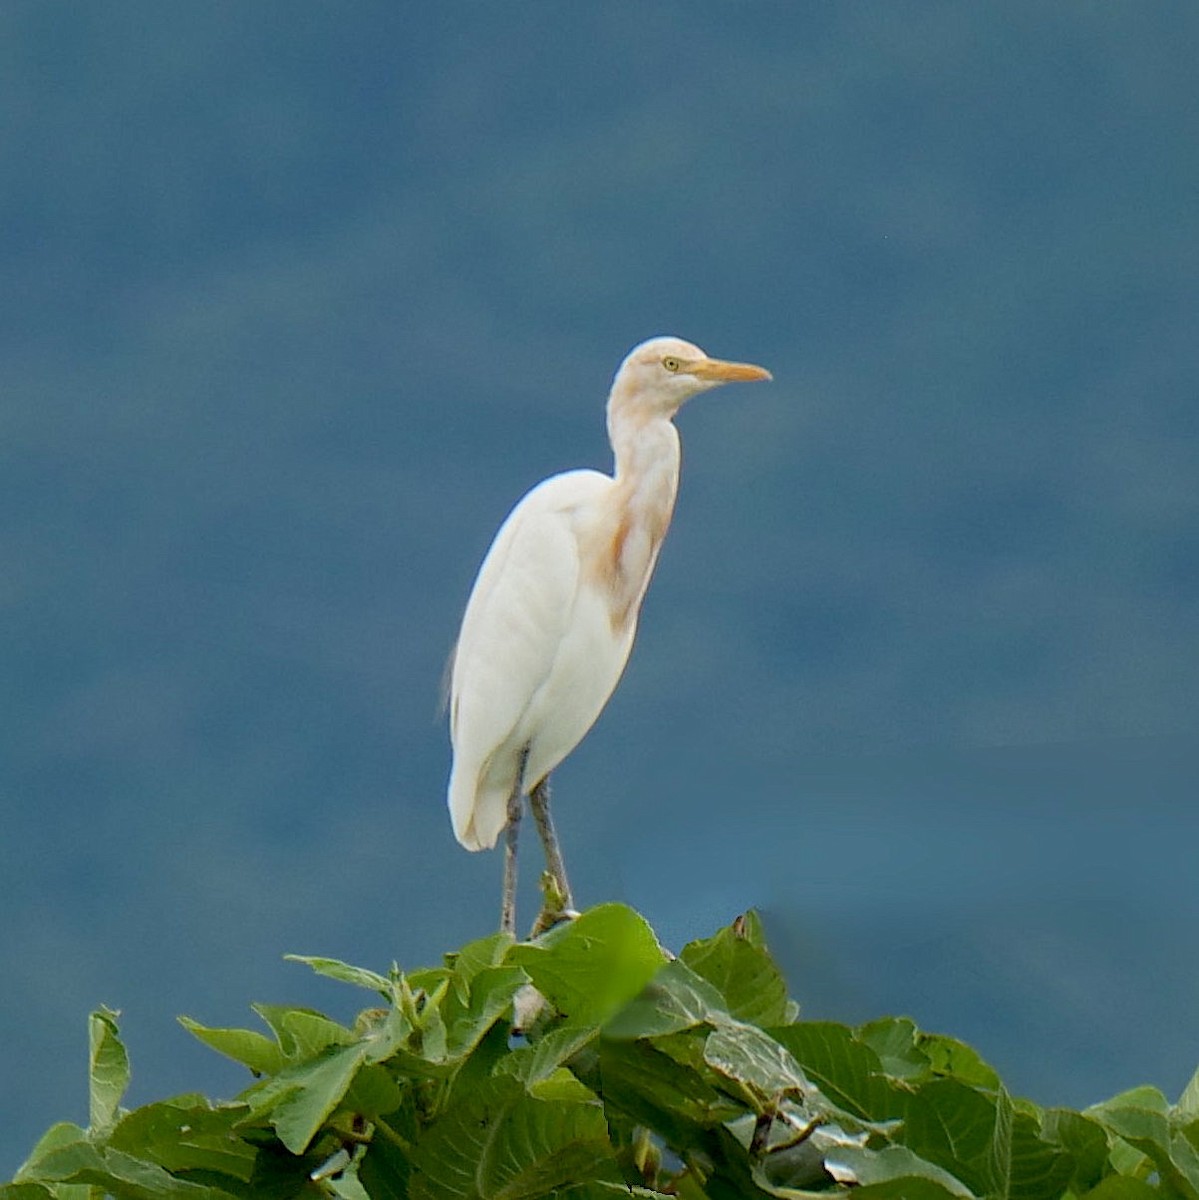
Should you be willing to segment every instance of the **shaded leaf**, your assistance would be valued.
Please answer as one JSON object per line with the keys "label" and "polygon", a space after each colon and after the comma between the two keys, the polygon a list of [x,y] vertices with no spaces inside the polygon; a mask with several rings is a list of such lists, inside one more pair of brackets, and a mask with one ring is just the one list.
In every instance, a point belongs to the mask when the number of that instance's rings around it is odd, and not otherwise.
{"label": "shaded leaf", "polygon": [[575,1102],[560,1097],[548,1102],[529,1095],[514,1077],[499,1077],[476,1091],[468,1101],[445,1113],[425,1134],[413,1155],[410,1193],[414,1200],[501,1200],[550,1195],[555,1189],[599,1179],[620,1182],[602,1108],[593,1098]]}

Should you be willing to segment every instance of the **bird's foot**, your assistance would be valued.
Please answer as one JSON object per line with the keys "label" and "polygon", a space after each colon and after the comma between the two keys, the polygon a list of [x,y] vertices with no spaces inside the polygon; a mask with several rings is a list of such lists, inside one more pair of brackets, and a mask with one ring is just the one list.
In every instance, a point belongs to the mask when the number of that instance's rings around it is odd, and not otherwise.
{"label": "bird's foot", "polygon": [[540,884],[543,895],[543,906],[529,933],[529,939],[534,938],[556,925],[566,920],[575,920],[580,914],[574,908],[569,892],[565,892],[556,877],[547,870],[541,877]]}

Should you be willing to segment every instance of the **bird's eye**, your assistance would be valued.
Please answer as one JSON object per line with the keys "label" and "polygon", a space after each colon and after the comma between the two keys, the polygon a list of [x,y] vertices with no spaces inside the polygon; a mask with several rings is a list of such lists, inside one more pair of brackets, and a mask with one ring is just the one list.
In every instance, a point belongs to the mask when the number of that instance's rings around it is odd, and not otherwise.
{"label": "bird's eye", "polygon": [[680,369],[681,363],[677,357],[667,356],[662,359],[662,365],[667,372],[675,373]]}

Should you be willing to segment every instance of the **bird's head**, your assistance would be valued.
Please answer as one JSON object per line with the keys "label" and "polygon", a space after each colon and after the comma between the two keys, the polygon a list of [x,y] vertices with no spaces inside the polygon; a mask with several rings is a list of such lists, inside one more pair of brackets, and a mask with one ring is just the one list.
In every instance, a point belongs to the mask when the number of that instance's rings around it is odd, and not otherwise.
{"label": "bird's head", "polygon": [[617,372],[612,385],[612,396],[629,415],[672,417],[686,400],[692,396],[728,382],[770,380],[771,373],[758,365],[713,359],[697,346],[677,337],[663,336],[653,338],[638,345],[627,355]]}

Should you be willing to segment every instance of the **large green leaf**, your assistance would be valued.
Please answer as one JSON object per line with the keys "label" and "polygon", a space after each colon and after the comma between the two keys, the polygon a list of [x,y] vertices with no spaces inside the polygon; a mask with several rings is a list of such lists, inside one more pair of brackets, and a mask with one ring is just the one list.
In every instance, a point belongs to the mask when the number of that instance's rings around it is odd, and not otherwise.
{"label": "large green leaf", "polygon": [[247,1111],[243,1104],[215,1109],[190,1097],[180,1101],[167,1101],[145,1106],[123,1117],[113,1130],[108,1140],[110,1148],[153,1161],[173,1172],[199,1170],[217,1173],[245,1182],[252,1178],[257,1154],[254,1148],[241,1139],[234,1127]]}
{"label": "large green leaf", "polygon": [[1013,1109],[1006,1093],[988,1094],[953,1079],[935,1079],[921,1087],[910,1097],[897,1138],[920,1156],[948,1170],[978,1195],[1007,1196],[1010,1190]]}
{"label": "large green leaf", "polygon": [[748,926],[744,919],[736,925],[723,929],[713,938],[689,943],[680,954],[681,960],[698,975],[712,983],[720,993],[729,1012],[738,1019],[762,1026],[781,1024],[787,1021],[790,1014],[785,981],[769,953],[753,933],[759,931],[756,921]]}
{"label": "large green leaf", "polygon": [[128,1056],[118,1034],[117,1019],[119,1014],[105,1007],[93,1012],[89,1018],[89,1122],[92,1133],[105,1133],[117,1120],[121,1100],[128,1086],[130,1075]]}
{"label": "large green leaf", "polygon": [[557,1010],[578,1024],[601,1023],[638,995],[665,961],[665,955],[645,920],[623,904],[606,904],[590,910],[575,920],[560,924],[533,942],[512,946],[506,957],[506,963],[524,968],[535,986]]}
{"label": "large green leaf", "polygon": [[516,1200],[553,1195],[554,1190],[595,1180],[621,1181],[610,1144],[602,1106],[593,1098],[584,1099],[555,1094],[552,1099],[540,1099],[526,1091],[515,1077],[494,1078],[464,1102],[447,1111],[426,1131],[412,1159],[410,1189],[413,1200]]}
{"label": "large green leaf", "polygon": [[367,1047],[364,1043],[328,1047],[314,1059],[287,1068],[267,1087],[251,1097],[251,1106],[255,1116],[265,1116],[274,1127],[282,1143],[294,1154],[303,1153],[324,1123],[342,1101],[366,1059]]}

